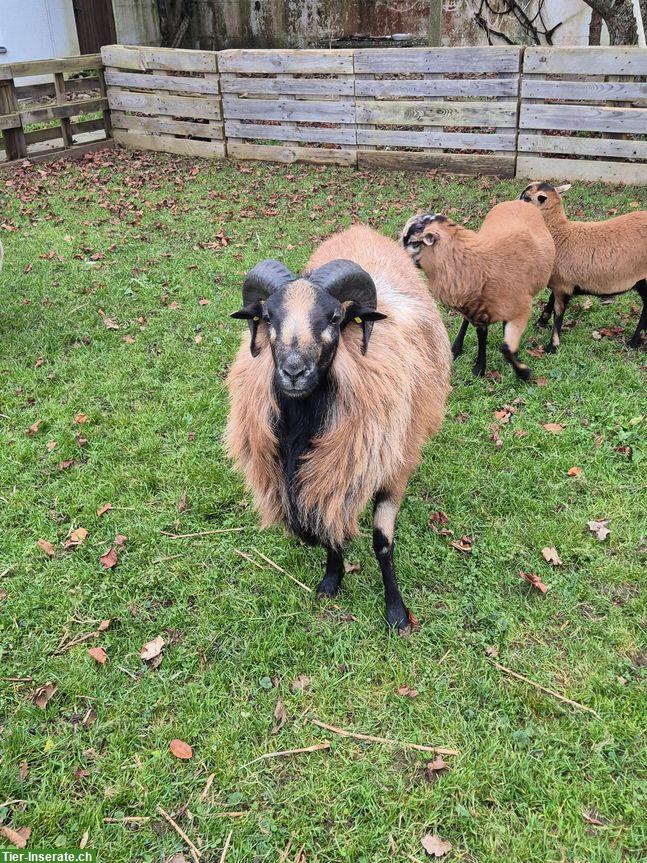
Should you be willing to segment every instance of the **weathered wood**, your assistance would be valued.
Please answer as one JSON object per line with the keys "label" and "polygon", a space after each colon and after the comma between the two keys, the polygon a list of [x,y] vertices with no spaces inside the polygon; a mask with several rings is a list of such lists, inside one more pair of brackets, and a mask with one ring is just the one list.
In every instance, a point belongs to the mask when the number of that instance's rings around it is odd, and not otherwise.
{"label": "weathered wood", "polygon": [[578,131],[616,132],[643,134],[647,134],[647,109],[635,108],[624,108],[586,105],[548,104],[522,104],[520,115],[520,129],[528,129]]}
{"label": "weathered wood", "polygon": [[137,46],[120,46],[114,45],[102,47],[103,65],[141,71],[154,70],[203,72],[218,72],[217,52],[186,49],[175,49]]}
{"label": "weathered wood", "polygon": [[558,74],[582,74],[606,76],[611,75],[624,75],[647,76],[647,51],[642,47],[579,47],[567,48],[543,47],[537,48],[529,47],[524,50],[523,73]]}
{"label": "weathered wood", "polygon": [[340,149],[330,149],[311,147],[290,147],[286,145],[265,145],[249,144],[228,140],[227,145],[228,157],[234,159],[251,159],[267,161],[274,161],[289,164],[297,162],[304,162],[320,164],[333,164],[347,166],[356,166],[356,150]]}
{"label": "weathered wood", "polygon": [[605,158],[643,159],[647,160],[647,140],[626,139],[589,138],[577,136],[553,136],[525,134],[521,133],[519,137],[518,144],[519,153],[552,153],[556,154],[597,156]]}
{"label": "weathered wood", "polygon": [[21,127],[20,115],[17,113],[11,113],[7,114],[0,115],[0,130],[5,129],[12,129]]}
{"label": "weathered wood", "polygon": [[357,49],[354,54],[354,68],[356,73],[487,73],[519,72],[521,49],[515,46],[507,47],[473,47],[429,48],[378,49]]}
{"label": "weathered wood", "polygon": [[356,111],[357,123],[408,125],[412,126],[433,124],[451,126],[514,126],[516,118],[516,102],[449,102],[445,101],[425,102],[403,100],[394,102],[358,102]]}
{"label": "weathered wood", "polygon": [[525,77],[522,81],[522,98],[528,98],[591,101],[597,100],[604,101],[622,101],[647,100],[647,83],[629,82],[575,81],[549,80],[539,80]]}
{"label": "weathered wood", "polygon": [[11,63],[9,67],[14,78],[60,73],[71,73],[99,69],[102,65],[101,54],[89,54],[64,58],[32,61],[17,62]]}
{"label": "weathered wood", "polygon": [[[103,121],[106,138],[112,138],[112,130],[111,113],[109,103],[103,113]],[[105,68],[99,69],[99,91],[101,96],[107,100],[108,93],[107,86],[105,79]]]}
{"label": "weathered wood", "polygon": [[182,155],[203,157],[207,158],[224,157],[225,150],[223,142],[197,140],[185,138],[180,138],[164,135],[158,135],[141,133],[119,129],[114,129],[114,140],[128,148],[170,153]]}
{"label": "weathered wood", "polygon": [[357,145],[371,145],[395,147],[406,147],[480,150],[511,151],[515,149],[515,136],[512,129],[509,134],[448,133],[431,130],[427,131],[402,131],[375,129],[357,129]]}
{"label": "weathered wood", "polygon": [[82,158],[88,153],[110,148],[115,144],[111,138],[106,140],[97,141],[76,145],[67,149],[41,154],[31,154],[27,157],[5,162],[0,162],[0,171],[5,170],[9,171],[21,166],[27,158],[30,163],[45,163],[65,160]]}
{"label": "weathered wood", "polygon": [[217,80],[195,77],[164,75],[130,72],[122,72],[108,67],[105,71],[105,80],[108,85],[130,89],[158,90],[173,91],[183,93],[218,94],[219,90]]}
{"label": "weathered wood", "polygon": [[71,122],[71,129],[73,136],[85,134],[96,131],[103,130],[105,133],[105,125],[103,117],[99,118],[77,122]]}
{"label": "weathered wood", "polygon": [[134,111],[149,114],[157,114],[172,115],[184,118],[197,118],[217,120],[221,118],[221,112],[219,99],[202,98],[197,96],[188,97],[171,95],[160,93],[151,94],[135,93],[117,88],[109,87],[108,92],[109,104],[113,110]]}
{"label": "weathered wood", "polygon": [[219,72],[256,73],[270,73],[353,74],[353,50],[277,50],[273,49],[253,50],[232,49],[219,52]]}
{"label": "weathered wood", "polygon": [[228,138],[244,138],[283,141],[345,144],[354,146],[356,142],[356,135],[354,127],[338,128],[330,128],[289,126],[285,124],[275,125],[263,125],[256,123],[241,123],[234,121],[225,121],[225,133]]}
{"label": "weathered wood", "polygon": [[[19,101],[25,101],[39,99],[45,97],[55,98],[55,91],[53,82],[23,85],[16,87],[16,94]],[[67,93],[83,93],[99,90],[99,76],[89,76],[81,78],[68,78],[65,82],[65,88]]]}
{"label": "weathered wood", "polygon": [[182,120],[178,120],[165,117],[149,117],[132,115],[117,111],[112,111],[112,122],[114,127],[128,130],[188,136],[209,139],[222,140],[224,136],[222,124],[209,122],[202,123]]}
{"label": "weathered wood", "polygon": [[[54,84],[57,103],[62,106],[66,103],[65,90],[65,81],[62,73],[58,72],[54,74]],[[61,119],[61,130],[64,143],[66,147],[72,146],[72,142],[71,122],[68,116]]]}
{"label": "weathered wood", "polygon": [[[3,135],[7,160],[12,160],[23,158],[26,153],[26,143],[21,121],[17,126],[13,124],[4,128]],[[15,91],[15,85],[13,79],[5,80],[0,84],[0,115],[6,116],[16,115],[18,106]]]}
{"label": "weathered wood", "polygon": [[425,171],[435,169],[457,174],[493,174],[503,177],[510,177],[514,175],[514,157],[510,155],[485,155],[407,152],[360,151],[358,153],[358,166],[363,167],[405,171]]}
{"label": "weathered wood", "polygon": [[0,82],[12,80],[13,77],[10,65],[0,65]]}
{"label": "weathered wood", "polygon": [[460,79],[437,78],[433,79],[396,79],[357,79],[355,85],[356,97],[407,98],[430,96],[435,97],[497,97],[501,96],[516,97],[518,84],[516,78],[498,79],[468,78]]}
{"label": "weathered wood", "polygon": [[242,77],[232,74],[221,74],[220,79],[222,93],[245,95],[255,95],[268,96],[273,94],[282,95],[345,96],[353,97],[354,91],[353,77],[349,76],[345,78],[294,78],[283,75],[275,78],[251,77]]}
{"label": "weathered wood", "polygon": [[328,101],[305,101],[278,99],[246,99],[230,96],[224,96],[222,100],[224,119],[273,120],[281,120],[317,122],[355,123],[355,106],[351,100]]}
{"label": "weathered wood", "polygon": [[25,139],[28,147],[32,144],[46,141],[60,139],[63,143],[63,136],[62,129],[60,125],[46,127],[41,129],[33,130],[25,132]]}
{"label": "weathered wood", "polygon": [[40,108],[21,110],[20,113],[23,125],[33,124],[43,122],[80,115],[86,113],[92,113],[98,111],[102,111],[108,107],[108,100],[105,98],[93,98],[95,99],[77,100],[72,102],[68,102],[63,105],[48,106]]}
{"label": "weathered wood", "polygon": [[634,184],[647,184],[647,164],[626,163],[620,162],[549,158],[519,154],[517,161],[516,177],[520,178],[535,179],[539,177],[543,179],[588,181],[619,182]]}

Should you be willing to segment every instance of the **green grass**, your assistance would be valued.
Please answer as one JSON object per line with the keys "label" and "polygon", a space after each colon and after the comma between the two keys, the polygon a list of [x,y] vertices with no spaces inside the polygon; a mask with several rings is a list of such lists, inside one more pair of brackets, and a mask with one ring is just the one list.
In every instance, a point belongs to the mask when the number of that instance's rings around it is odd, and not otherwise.
{"label": "green grass", "polygon": [[[638,863],[646,848],[644,643],[645,603],[645,352],[629,352],[623,341],[635,325],[632,294],[604,304],[573,300],[558,356],[528,359],[545,386],[521,384],[498,354],[499,328],[492,332],[489,368],[500,374],[473,383],[469,372],[476,350],[473,332],[455,369],[446,422],[412,479],[399,521],[396,560],[403,595],[422,626],[408,641],[386,633],[380,577],[370,549],[370,520],[347,554],[363,571],[347,576],[338,606],[319,605],[282,573],[254,566],[235,552],[258,549],[313,588],[321,577],[323,554],[275,531],[261,534],[240,478],[224,457],[221,440],[226,414],[225,373],[242,331],[227,315],[239,305],[241,275],[263,257],[280,256],[295,269],[303,266],[316,242],[358,217],[393,236],[414,210],[434,208],[476,225],[494,202],[519,195],[521,182],[206,162],[116,153],[4,176],[0,192],[5,262],[2,276],[0,519],[0,676],[34,678],[28,683],[0,681],[0,823],[31,828],[30,846],[77,845],[86,830],[101,862],[161,861],[187,847],[155,811],[163,807],[204,850],[203,861],[218,861],[228,832],[234,830],[227,861],[275,861],[291,836],[294,852],[304,843],[307,863],[374,863],[426,856],[419,842],[426,832],[438,833],[455,847],[445,859],[470,863]],[[569,212],[592,220],[647,204],[647,190],[577,184],[568,195]],[[435,783],[425,779],[425,753],[333,737],[309,723],[311,716],[346,729],[459,749]],[[597,711],[599,719],[503,674],[484,655],[495,644],[500,663]],[[465,557],[427,523],[438,509],[447,513],[449,530],[474,536],[473,554]],[[306,746],[331,738],[331,751],[246,764],[267,751]],[[160,668],[144,667],[139,648],[160,633],[167,642]],[[490,439],[495,410],[519,396],[516,415],[500,429],[501,448]],[[117,568],[104,572],[98,561],[118,532],[128,537]],[[101,635],[57,656],[59,642],[92,632],[103,618],[112,622]],[[49,680],[59,689],[43,711],[31,702],[34,689]],[[174,736],[193,745],[193,759],[181,763],[168,754]],[[69,530],[82,525],[90,535],[75,551],[61,551]],[[598,543],[585,522],[610,518],[610,538]],[[519,571],[535,572],[549,585],[545,597],[519,578]],[[184,539],[163,536],[229,527],[244,531]],[[556,546],[564,565],[552,569],[540,555],[543,546]],[[270,736],[279,698],[289,718],[277,736]],[[627,333],[596,341],[591,332],[620,323]],[[521,353],[548,337],[530,325]],[[107,650],[108,662],[101,668],[86,651],[99,644]],[[54,542],[57,557],[50,561],[36,543],[40,537]],[[293,695],[290,682],[307,674],[310,688]],[[396,694],[403,683],[419,691],[414,700]],[[548,421],[566,426],[557,437],[541,428]],[[587,823],[582,812],[596,812],[603,826]],[[216,774],[205,801],[200,795],[210,774]],[[98,518],[95,511],[109,500],[113,510]],[[39,418],[43,423],[32,437],[24,431]],[[128,816],[149,821],[105,823]]]}

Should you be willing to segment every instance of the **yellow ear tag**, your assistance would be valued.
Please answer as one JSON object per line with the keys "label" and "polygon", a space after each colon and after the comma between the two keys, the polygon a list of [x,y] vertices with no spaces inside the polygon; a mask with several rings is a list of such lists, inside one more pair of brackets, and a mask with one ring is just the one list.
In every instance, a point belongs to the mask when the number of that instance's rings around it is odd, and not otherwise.
{"label": "yellow ear tag", "polygon": [[363,323],[362,322],[362,319],[358,316],[357,315],[354,319],[355,322],[359,324]]}
{"label": "yellow ear tag", "polygon": [[253,321],[259,321],[260,319],[260,317],[258,316],[254,316],[253,319]]}

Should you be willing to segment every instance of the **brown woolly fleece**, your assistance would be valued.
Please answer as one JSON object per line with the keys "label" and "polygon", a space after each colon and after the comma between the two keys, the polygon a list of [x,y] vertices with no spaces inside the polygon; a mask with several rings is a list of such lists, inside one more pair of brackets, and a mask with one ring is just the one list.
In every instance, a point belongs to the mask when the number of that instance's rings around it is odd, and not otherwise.
{"label": "brown woolly fleece", "polygon": [[[357,225],[326,240],[312,255],[305,272],[341,257],[360,264],[373,278],[377,289],[377,310],[389,316],[375,325],[366,356],[361,354],[361,328],[350,324],[341,333],[339,345],[329,372],[336,382],[337,394],[323,431],[306,454],[297,475],[298,503],[321,542],[337,547],[358,533],[358,517],[376,492],[385,490],[396,505],[401,501],[409,476],[420,462],[422,446],[441,426],[446,398],[450,390],[451,358],[447,334],[427,287],[405,252],[393,241],[365,226]],[[279,410],[273,392],[274,364],[268,340],[267,324],[260,325],[258,334],[259,356],[251,357],[249,334],[245,335],[228,377],[231,407],[226,433],[226,449],[244,475],[264,527],[283,522],[287,496],[275,430]]]}

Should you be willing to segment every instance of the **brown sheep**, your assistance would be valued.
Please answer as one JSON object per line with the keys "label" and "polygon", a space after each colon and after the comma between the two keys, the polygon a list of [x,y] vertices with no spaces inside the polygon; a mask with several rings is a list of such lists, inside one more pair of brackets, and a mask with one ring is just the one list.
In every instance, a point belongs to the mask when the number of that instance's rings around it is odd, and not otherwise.
{"label": "brown sheep", "polygon": [[540,326],[546,326],[554,310],[553,332],[545,351],[553,354],[559,346],[564,313],[573,295],[584,294],[607,296],[621,294],[633,289],[640,295],[643,306],[636,329],[628,344],[632,348],[640,347],[642,331],[647,328],[647,211],[638,211],[616,217],[603,222],[583,222],[567,220],[560,194],[570,189],[570,183],[555,187],[545,182],[535,182],[528,185],[519,198],[538,208],[555,242],[556,254],[554,269],[549,284],[552,294],[538,322]]}
{"label": "brown sheep", "polygon": [[313,254],[303,275],[299,277],[278,261],[263,261],[248,274],[243,285],[244,308],[233,316],[247,319],[250,327],[227,377],[231,404],[225,446],[244,476],[265,527],[282,522],[294,535],[327,548],[327,569],[317,591],[320,596],[333,596],[338,592],[344,571],[342,545],[358,533],[358,519],[369,501],[374,502],[373,546],[382,572],[388,624],[403,632],[409,628],[409,617],[397,585],[393,562],[393,541],[396,517],[410,476],[420,462],[422,445],[441,427],[449,384],[451,364],[448,338],[434,302],[407,255],[393,241],[364,226],[357,225],[326,240]]}
{"label": "brown sheep", "polygon": [[477,328],[478,356],[472,374],[479,376],[485,373],[488,324],[499,321],[504,322],[504,340],[501,351],[519,377],[527,380],[532,376],[529,367],[520,361],[517,354],[520,341],[531,314],[533,297],[546,287],[554,262],[554,243],[542,219],[530,214],[520,201],[499,203],[490,210],[477,233],[439,214],[413,216],[407,223],[401,235],[401,243],[415,262],[427,275],[431,291],[436,298],[462,315],[464,319],[452,348],[454,359],[462,353],[464,336],[470,322]]}

